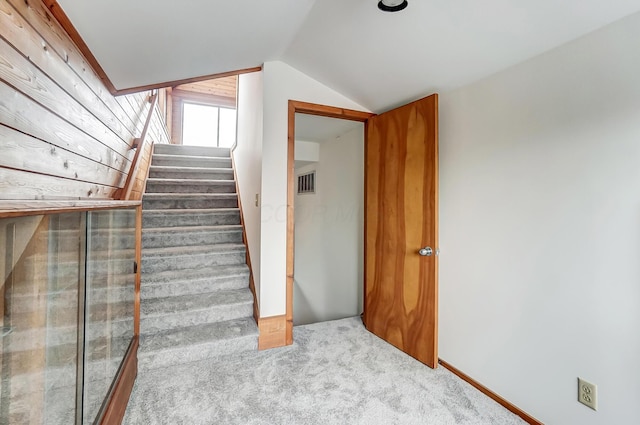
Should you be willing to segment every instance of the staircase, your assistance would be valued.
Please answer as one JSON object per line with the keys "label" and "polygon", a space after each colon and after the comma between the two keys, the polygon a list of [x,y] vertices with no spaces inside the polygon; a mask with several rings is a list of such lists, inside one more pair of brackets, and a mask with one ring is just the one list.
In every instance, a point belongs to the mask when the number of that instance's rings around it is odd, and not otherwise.
{"label": "staircase", "polygon": [[258,329],[253,317],[253,297],[249,288],[249,271],[246,261],[246,248],[243,242],[237,195],[229,149],[156,144],[143,201],[141,308],[139,363],[140,370],[157,368],[249,350],[257,350]]}

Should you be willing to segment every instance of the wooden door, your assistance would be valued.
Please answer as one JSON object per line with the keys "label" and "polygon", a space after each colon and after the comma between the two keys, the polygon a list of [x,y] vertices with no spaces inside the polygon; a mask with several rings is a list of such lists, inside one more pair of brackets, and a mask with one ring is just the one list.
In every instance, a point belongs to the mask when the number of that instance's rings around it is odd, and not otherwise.
{"label": "wooden door", "polygon": [[[367,121],[367,141],[365,149],[365,194],[366,198],[365,229],[365,297],[364,320],[367,329],[406,353],[433,368],[437,367],[437,298],[438,192],[438,96],[434,95],[373,117]],[[433,251],[432,256],[420,256],[419,249],[429,246]]]}

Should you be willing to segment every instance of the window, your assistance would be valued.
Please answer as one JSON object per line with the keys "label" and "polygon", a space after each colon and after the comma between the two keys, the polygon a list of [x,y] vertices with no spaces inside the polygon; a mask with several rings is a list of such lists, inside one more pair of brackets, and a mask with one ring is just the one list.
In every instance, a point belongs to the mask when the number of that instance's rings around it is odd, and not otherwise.
{"label": "window", "polygon": [[182,141],[183,145],[200,146],[230,147],[236,142],[236,109],[191,103],[184,102],[183,106],[183,128]]}

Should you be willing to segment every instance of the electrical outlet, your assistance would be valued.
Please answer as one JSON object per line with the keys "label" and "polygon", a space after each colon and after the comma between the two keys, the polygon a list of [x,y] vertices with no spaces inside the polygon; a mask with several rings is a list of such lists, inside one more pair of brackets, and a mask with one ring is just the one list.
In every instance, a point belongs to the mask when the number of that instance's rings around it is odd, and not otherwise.
{"label": "electrical outlet", "polygon": [[578,377],[578,401],[594,410],[597,410],[597,385],[588,382]]}

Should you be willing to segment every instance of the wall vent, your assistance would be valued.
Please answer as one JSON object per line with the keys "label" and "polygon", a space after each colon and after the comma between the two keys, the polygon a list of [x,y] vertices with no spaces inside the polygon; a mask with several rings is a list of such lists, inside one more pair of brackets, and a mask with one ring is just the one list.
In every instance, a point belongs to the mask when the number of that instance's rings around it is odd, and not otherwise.
{"label": "wall vent", "polygon": [[316,172],[315,171],[299,175],[298,176],[297,194],[302,194],[315,193]]}

